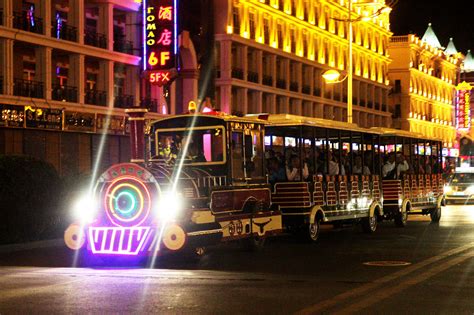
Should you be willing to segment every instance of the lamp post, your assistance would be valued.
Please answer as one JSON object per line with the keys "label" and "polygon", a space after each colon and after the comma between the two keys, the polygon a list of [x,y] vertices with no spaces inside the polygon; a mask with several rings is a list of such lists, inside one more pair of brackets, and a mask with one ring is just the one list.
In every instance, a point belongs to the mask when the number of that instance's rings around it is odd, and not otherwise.
{"label": "lamp post", "polygon": [[390,9],[391,8],[385,5],[370,16],[363,17],[359,17],[354,19],[352,17],[353,0],[348,0],[348,12],[349,16],[348,19],[337,20],[344,22],[348,22],[348,56],[347,75],[341,79],[340,78],[341,74],[336,70],[331,69],[323,73],[323,77],[327,83],[338,83],[342,82],[347,78],[347,99],[347,122],[352,124],[353,120],[353,77],[353,22],[357,22],[377,16],[384,12],[385,9]]}

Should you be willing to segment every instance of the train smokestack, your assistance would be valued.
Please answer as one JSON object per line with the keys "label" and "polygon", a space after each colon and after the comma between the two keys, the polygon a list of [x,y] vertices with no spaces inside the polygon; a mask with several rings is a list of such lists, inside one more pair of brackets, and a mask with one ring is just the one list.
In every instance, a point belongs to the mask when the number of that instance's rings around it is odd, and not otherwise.
{"label": "train smokestack", "polygon": [[144,154],[145,154],[144,149],[145,144],[144,141],[145,116],[148,110],[144,108],[131,108],[124,111],[129,115],[130,129],[130,134],[131,162],[134,163],[145,163]]}

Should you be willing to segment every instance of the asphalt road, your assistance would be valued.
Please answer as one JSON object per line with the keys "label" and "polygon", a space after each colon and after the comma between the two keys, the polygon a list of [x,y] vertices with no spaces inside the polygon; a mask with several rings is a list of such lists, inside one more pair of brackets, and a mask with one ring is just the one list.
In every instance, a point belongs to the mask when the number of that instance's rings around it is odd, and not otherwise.
{"label": "asphalt road", "polygon": [[[365,235],[357,225],[335,229],[329,226],[325,228],[318,244],[306,244],[287,236],[270,239],[262,251],[248,252],[236,244],[212,248],[199,262],[176,257],[158,260],[154,268],[133,267],[125,268],[72,268],[74,259],[70,252],[62,248],[39,249],[0,255],[0,314],[24,314],[101,313],[140,314],[144,313],[175,314],[334,314],[474,314],[474,206],[451,206],[444,209],[440,224],[430,224],[429,217],[417,216],[410,217],[407,228],[396,228],[392,222],[381,223],[374,235]],[[372,266],[380,261],[398,261],[400,266]]]}

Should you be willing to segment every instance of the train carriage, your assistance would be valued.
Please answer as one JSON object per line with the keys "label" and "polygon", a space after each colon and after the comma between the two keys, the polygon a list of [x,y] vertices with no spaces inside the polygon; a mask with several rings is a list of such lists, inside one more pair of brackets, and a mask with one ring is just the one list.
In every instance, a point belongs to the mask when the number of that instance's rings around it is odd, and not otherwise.
{"label": "train carriage", "polygon": [[[383,178],[382,186],[383,194],[383,205],[386,218],[393,219],[398,226],[405,226],[409,214],[421,214],[430,215],[432,221],[436,222],[440,221],[442,206],[446,205],[443,192],[444,184],[442,173],[442,143],[440,140],[422,136],[416,133],[386,128],[370,128],[381,134],[380,141],[381,152],[386,155],[392,152],[402,157],[407,163],[409,167],[408,170],[400,172],[395,178]],[[379,171],[383,176],[383,169]]]}
{"label": "train carriage", "polygon": [[[361,221],[364,231],[371,233],[376,230],[378,220],[384,215],[381,200],[380,179],[375,167],[375,155],[371,154],[378,140],[378,132],[360,128],[353,124],[291,115],[282,114],[262,116],[270,122],[266,127],[266,146],[267,156],[279,155],[280,165],[287,172],[287,176],[273,182],[272,202],[279,206],[282,213],[284,225],[289,231],[303,232],[310,241],[317,241],[321,223],[332,223],[336,225],[349,221]],[[298,159],[301,164],[299,177],[291,178],[291,159]],[[358,165],[358,171],[351,165]]]}
{"label": "train carriage", "polygon": [[135,256],[153,256],[166,252],[175,252],[189,249],[201,251],[204,246],[222,241],[241,240],[257,245],[268,236],[276,234],[282,231],[281,215],[277,208],[272,207],[270,190],[266,180],[263,155],[264,122],[215,113],[206,115],[197,114],[174,116],[151,122],[144,129],[144,110],[130,110],[132,153],[132,163],[116,164],[101,175],[92,194],[78,211],[88,220],[71,225],[65,233],[66,245],[75,250],[85,248],[96,256],[130,255]]}

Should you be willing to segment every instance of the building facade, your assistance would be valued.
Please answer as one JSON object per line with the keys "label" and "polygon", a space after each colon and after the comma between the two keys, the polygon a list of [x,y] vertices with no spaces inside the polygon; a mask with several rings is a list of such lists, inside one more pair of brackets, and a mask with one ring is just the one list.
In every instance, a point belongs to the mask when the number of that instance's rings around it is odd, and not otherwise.
{"label": "building facade", "polygon": [[329,69],[346,70],[348,65],[348,19],[353,20],[353,116],[353,121],[363,127],[391,125],[391,115],[388,108],[389,83],[387,74],[390,60],[387,48],[391,34],[389,27],[389,11],[385,6],[385,1],[364,1],[355,5],[350,15],[348,11],[349,2],[345,0],[333,1],[299,0],[215,0],[215,62],[216,66],[215,91],[215,103],[224,112],[241,114],[256,113],[285,113],[343,121],[347,121],[347,81],[331,85],[324,82],[321,74]]}
{"label": "building facade", "polygon": [[450,148],[454,146],[456,141],[456,134],[454,113],[456,86],[459,80],[460,69],[463,58],[462,54],[456,53],[452,54],[441,47],[438,40],[426,35],[434,35],[430,26],[422,40],[415,35],[393,36],[388,47],[392,62],[389,66],[389,77],[390,83],[393,88],[390,99],[390,106],[394,116],[393,127],[401,129],[420,133],[426,136],[442,139],[444,146]]}
{"label": "building facade", "polygon": [[0,0],[0,108],[2,115],[0,121],[0,154],[21,154],[34,156],[50,162],[63,174],[88,173],[101,152],[101,169],[112,163],[129,160],[129,143],[124,108],[144,105],[156,110],[156,101],[140,97],[140,47],[141,17],[139,13],[140,4],[132,0],[108,1],[80,0]]}

